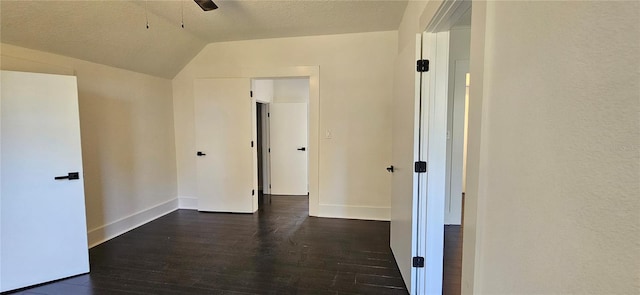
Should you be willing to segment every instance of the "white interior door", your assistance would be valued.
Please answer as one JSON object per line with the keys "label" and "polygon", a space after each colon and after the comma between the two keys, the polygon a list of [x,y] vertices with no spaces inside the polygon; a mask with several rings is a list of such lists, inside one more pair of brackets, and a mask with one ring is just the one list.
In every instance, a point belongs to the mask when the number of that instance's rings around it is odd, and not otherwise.
{"label": "white interior door", "polygon": [[194,82],[196,143],[197,151],[193,152],[197,160],[197,177],[198,211],[250,213],[254,211],[254,197],[257,201],[257,184],[255,180],[254,166],[255,151],[252,125],[255,120],[254,109],[254,103],[250,97],[250,80],[246,78],[223,78],[219,79],[198,79]]}
{"label": "white interior door", "polygon": [[271,181],[271,194],[282,195],[308,195],[308,136],[307,103],[271,103],[270,108]]}
{"label": "white interior door", "polygon": [[[88,252],[82,164],[76,77],[69,76],[2,71],[1,76],[1,203],[0,291],[6,291],[89,272]],[[77,173],[78,179],[53,179],[58,176],[70,176],[69,172]]]}
{"label": "white interior door", "polygon": [[422,58],[430,61],[430,68],[428,74],[423,74],[421,78],[422,95],[421,114],[420,159],[427,162],[427,173],[421,173],[417,198],[417,220],[416,256],[424,258],[424,267],[415,269],[415,282],[412,294],[442,294],[444,235],[444,221],[446,188],[447,128],[447,121],[449,46],[449,31],[434,33],[423,33]]}

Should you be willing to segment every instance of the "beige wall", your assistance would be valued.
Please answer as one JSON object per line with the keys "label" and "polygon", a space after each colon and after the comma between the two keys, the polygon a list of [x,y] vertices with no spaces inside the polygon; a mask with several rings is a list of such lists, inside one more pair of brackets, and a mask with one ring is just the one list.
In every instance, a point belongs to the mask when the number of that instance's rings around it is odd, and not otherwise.
{"label": "beige wall", "polygon": [[177,202],[175,151],[172,106],[172,86],[169,80],[39,51],[3,44],[1,54],[2,69],[11,70],[73,75],[77,75],[79,98],[80,118],[85,181],[87,224],[89,232],[89,243],[93,245],[176,208]]}
{"label": "beige wall", "polygon": [[[640,181],[639,84],[639,40],[638,3],[560,2],[527,3],[515,2],[474,2],[471,35],[471,85],[469,123],[469,155],[465,211],[463,263],[463,293],[496,294],[585,294],[636,294],[640,289],[640,232]],[[399,54],[397,58],[394,91],[393,164],[398,167],[410,164],[413,121],[404,116],[413,110],[415,35],[426,27],[440,1],[410,2],[399,30]],[[394,173],[392,204],[391,245],[406,283],[410,286],[411,228],[412,193],[407,187],[412,184],[410,173],[402,174],[399,169]]]}
{"label": "beige wall", "polygon": [[[320,128],[319,158],[319,215],[371,219],[389,219],[390,195],[390,177],[385,169],[391,162],[391,105],[393,73],[393,60],[396,54],[397,32],[382,32],[226,42],[209,44],[173,79],[175,128],[178,171],[178,195],[183,198],[196,198],[194,117],[193,104],[193,82],[195,78],[237,76],[245,69],[263,69],[302,66],[320,66],[319,124]],[[326,130],[331,130],[332,138],[328,139],[324,136]]]}
{"label": "beige wall", "polygon": [[471,94],[469,142],[468,199],[465,218],[463,291],[482,294],[637,294],[640,290],[640,128],[640,73],[640,27],[638,2],[560,2],[500,2],[474,3],[471,54]]}

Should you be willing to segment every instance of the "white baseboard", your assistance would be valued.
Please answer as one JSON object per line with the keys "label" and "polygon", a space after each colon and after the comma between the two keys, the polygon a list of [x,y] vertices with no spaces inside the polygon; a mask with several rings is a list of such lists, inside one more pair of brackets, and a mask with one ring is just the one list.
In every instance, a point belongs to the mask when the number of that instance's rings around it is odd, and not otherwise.
{"label": "white baseboard", "polygon": [[197,210],[198,208],[198,200],[196,197],[180,196],[178,198],[178,208],[180,209],[184,209]]}
{"label": "white baseboard", "polygon": [[176,198],[150,208],[138,212],[110,223],[90,230],[88,232],[89,249],[118,236],[145,224],[178,209],[178,199]]}
{"label": "white baseboard", "polygon": [[336,205],[332,205],[320,204],[318,207],[318,217],[343,218],[348,219],[376,220],[385,221],[390,221],[390,207],[376,207],[354,206]]}

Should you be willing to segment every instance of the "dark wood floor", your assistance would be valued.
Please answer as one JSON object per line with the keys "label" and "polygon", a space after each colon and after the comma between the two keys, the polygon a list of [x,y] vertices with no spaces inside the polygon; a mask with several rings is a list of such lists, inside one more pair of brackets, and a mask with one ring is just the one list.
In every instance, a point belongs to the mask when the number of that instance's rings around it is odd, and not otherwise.
{"label": "dark wood floor", "polygon": [[[15,292],[13,294],[211,294],[408,294],[389,248],[389,222],[334,219],[308,217],[307,197],[274,196],[262,204],[258,214],[201,213],[190,210],[179,210],[98,246],[90,250],[91,273]],[[444,272],[443,293],[447,295],[460,295],[461,231],[459,226],[445,226]]]}
{"label": "dark wood floor", "polygon": [[308,216],[308,202],[306,197],[273,196],[271,202],[264,203],[258,214],[235,214],[205,213],[189,210],[179,210],[91,249],[90,253],[91,273],[21,291],[14,294],[408,294],[389,248],[389,222],[316,218]]}
{"label": "dark wood floor", "polygon": [[460,225],[446,225],[444,229],[444,250],[443,273],[443,295],[457,295],[461,294],[462,247],[462,230]]}

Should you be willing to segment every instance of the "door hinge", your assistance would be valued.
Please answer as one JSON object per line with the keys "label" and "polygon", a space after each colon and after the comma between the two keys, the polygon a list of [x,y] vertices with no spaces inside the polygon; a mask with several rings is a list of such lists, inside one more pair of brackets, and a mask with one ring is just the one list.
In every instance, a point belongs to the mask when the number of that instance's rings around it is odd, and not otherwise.
{"label": "door hinge", "polygon": [[250,91],[250,97],[253,97],[253,91]]}
{"label": "door hinge", "polygon": [[268,148],[268,152],[269,154],[271,150],[269,149],[271,148]]}
{"label": "door hinge", "polygon": [[255,195],[255,190],[252,190],[252,196]]}
{"label": "door hinge", "polygon": [[266,113],[268,114],[268,117],[270,117],[270,113]]}
{"label": "door hinge", "polygon": [[418,173],[426,173],[427,171],[427,162],[423,161],[419,161],[415,162],[415,172]]}
{"label": "door hinge", "polygon": [[269,184],[269,188],[271,189],[271,184]]}
{"label": "door hinge", "polygon": [[424,266],[424,257],[417,256],[412,258],[412,263],[413,267],[418,268],[423,268]]}
{"label": "door hinge", "polygon": [[424,59],[422,60],[417,60],[417,72],[428,72],[429,70],[429,60]]}
{"label": "door hinge", "polygon": [[254,147],[254,141],[251,141],[251,147]]}

